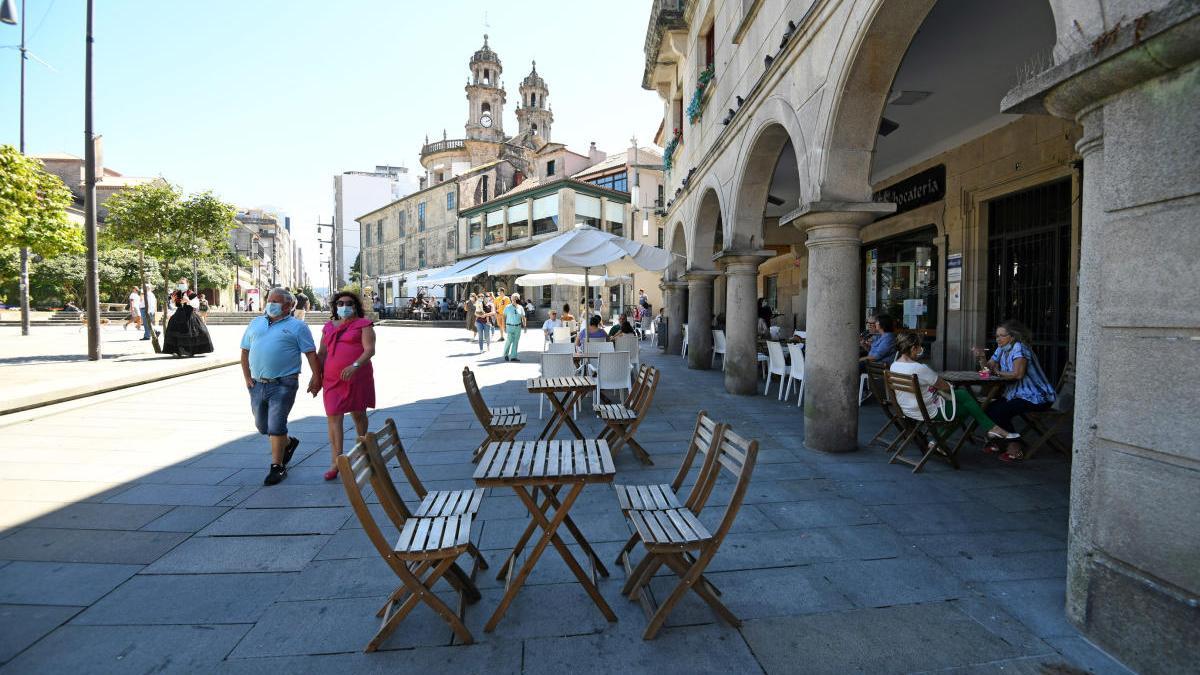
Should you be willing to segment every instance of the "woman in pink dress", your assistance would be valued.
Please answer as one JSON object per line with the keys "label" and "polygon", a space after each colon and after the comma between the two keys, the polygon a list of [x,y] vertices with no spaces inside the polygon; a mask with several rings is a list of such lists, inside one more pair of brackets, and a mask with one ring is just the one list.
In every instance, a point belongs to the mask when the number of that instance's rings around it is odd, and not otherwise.
{"label": "woman in pink dress", "polygon": [[367,409],[375,407],[375,392],[372,367],[370,361],[375,352],[375,335],[371,320],[367,319],[361,299],[354,293],[343,291],[336,294],[331,301],[333,317],[324,327],[318,355],[323,371],[323,392],[332,456],[331,469],[324,474],[325,480],[334,480],[338,475],[336,460],[343,453],[344,436],[343,423],[345,414],[351,414],[358,437],[368,432]]}

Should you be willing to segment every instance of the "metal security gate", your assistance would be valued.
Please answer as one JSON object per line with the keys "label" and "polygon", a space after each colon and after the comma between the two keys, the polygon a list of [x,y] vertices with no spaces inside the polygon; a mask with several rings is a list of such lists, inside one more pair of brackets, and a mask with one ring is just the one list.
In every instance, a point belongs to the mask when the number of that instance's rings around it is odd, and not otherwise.
{"label": "metal security gate", "polygon": [[988,336],[998,323],[1007,319],[1016,319],[1029,327],[1033,334],[1032,347],[1052,383],[1056,382],[1069,356],[1070,317],[1069,308],[1070,288],[1071,180],[1065,179],[988,201],[988,265],[987,308]]}

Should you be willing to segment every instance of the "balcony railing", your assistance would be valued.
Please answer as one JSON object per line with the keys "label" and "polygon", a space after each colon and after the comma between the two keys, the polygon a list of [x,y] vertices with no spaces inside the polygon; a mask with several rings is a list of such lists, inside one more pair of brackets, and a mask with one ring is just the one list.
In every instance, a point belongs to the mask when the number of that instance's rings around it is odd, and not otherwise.
{"label": "balcony railing", "polygon": [[449,150],[461,149],[465,147],[465,139],[450,139],[426,144],[423,146],[420,154],[423,156]]}

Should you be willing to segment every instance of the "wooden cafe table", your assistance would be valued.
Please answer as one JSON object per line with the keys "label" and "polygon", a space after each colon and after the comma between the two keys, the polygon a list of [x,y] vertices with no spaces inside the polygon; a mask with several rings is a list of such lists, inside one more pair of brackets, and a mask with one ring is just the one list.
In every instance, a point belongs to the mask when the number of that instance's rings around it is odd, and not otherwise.
{"label": "wooden cafe table", "polygon": [[[952,385],[969,388],[984,409],[1002,393],[1005,387],[1012,380],[1006,380],[993,375],[989,377],[982,377],[978,371],[967,370],[963,371],[946,371],[939,374],[941,378]],[[972,418],[967,423],[964,429],[963,440],[970,438],[979,424]]]}
{"label": "wooden cafe table", "polygon": [[[532,519],[501,568],[497,578],[505,580],[505,591],[499,604],[484,628],[485,632],[493,632],[547,546],[552,545],[608,621],[615,622],[618,618],[599,592],[596,583],[596,571],[607,578],[608,573],[592,548],[569,516],[569,511],[586,485],[594,483],[611,483],[615,476],[615,469],[607,441],[589,439],[569,441],[554,440],[493,442],[488,445],[473,476],[478,487],[511,487],[528,510]],[[557,533],[559,525],[565,525],[592,565],[592,575],[585,572]],[[537,527],[543,531],[521,568],[512,574],[519,555]],[[568,492],[560,501],[558,495],[565,486]]]}
{"label": "wooden cafe table", "polygon": [[581,440],[586,437],[571,417],[570,412],[581,398],[596,388],[596,380],[592,377],[577,375],[568,377],[534,378],[527,381],[527,390],[532,393],[544,393],[551,403],[551,415],[539,436],[539,440],[553,439],[561,427],[566,424],[576,438]]}

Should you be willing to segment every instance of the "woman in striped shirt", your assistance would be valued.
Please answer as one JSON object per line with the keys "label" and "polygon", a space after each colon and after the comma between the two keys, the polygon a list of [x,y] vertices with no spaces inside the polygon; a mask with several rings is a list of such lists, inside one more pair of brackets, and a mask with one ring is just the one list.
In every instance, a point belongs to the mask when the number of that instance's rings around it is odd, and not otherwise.
{"label": "woman in striped shirt", "polygon": [[[1010,381],[1002,397],[992,402],[986,409],[987,414],[999,427],[1014,432],[1013,419],[1025,413],[1050,409],[1056,397],[1055,389],[1046,376],[1029,344],[1031,337],[1029,330],[1018,321],[1008,320],[996,327],[995,336],[998,346],[985,366],[995,377]],[[1009,441],[1005,452],[1000,457],[1003,461],[1014,462],[1024,459],[1023,446],[1020,440]],[[999,452],[999,447],[990,442],[984,449],[993,452]]]}

